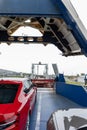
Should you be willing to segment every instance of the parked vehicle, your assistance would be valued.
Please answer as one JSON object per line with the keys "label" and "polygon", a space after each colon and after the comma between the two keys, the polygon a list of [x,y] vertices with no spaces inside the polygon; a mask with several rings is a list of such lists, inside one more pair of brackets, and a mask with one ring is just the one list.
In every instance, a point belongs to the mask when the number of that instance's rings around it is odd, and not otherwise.
{"label": "parked vehicle", "polygon": [[29,128],[29,118],[33,110],[35,103],[37,92],[37,88],[33,85],[31,81],[25,78],[11,78],[13,79],[7,78],[2,78],[4,79],[0,79],[0,130],[28,130]]}
{"label": "parked vehicle", "polygon": [[53,113],[50,117],[47,123],[47,130],[87,130],[87,109],[85,108],[71,108],[73,109],[65,110],[59,110]]}

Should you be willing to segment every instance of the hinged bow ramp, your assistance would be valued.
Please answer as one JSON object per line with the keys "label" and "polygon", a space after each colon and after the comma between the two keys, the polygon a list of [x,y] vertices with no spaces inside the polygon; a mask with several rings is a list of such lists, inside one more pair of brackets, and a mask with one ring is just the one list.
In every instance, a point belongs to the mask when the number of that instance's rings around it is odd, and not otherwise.
{"label": "hinged bow ramp", "polygon": [[[0,42],[7,42],[8,44],[13,43],[27,43],[25,44],[32,43],[42,43],[45,45],[53,43],[51,44],[53,44],[61,50],[63,55],[66,56],[75,55],[79,55],[83,54],[87,56],[87,32],[81,21],[78,16],[75,10],[69,0],[24,0],[1,0],[0,3]],[[22,26],[26,26],[38,29],[41,33],[43,35],[39,36],[14,36],[13,33],[20,27]]]}

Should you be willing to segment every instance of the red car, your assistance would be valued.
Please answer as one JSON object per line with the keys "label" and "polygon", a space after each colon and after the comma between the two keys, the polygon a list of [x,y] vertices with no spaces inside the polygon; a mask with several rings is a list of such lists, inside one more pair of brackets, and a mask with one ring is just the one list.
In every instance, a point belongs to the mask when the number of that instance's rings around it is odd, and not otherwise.
{"label": "red car", "polygon": [[14,78],[10,79],[5,78],[3,79],[4,78],[0,79],[0,130],[28,130],[29,128],[29,118],[32,112],[33,108],[35,104],[37,92],[37,88],[34,86],[30,80],[23,78]]}

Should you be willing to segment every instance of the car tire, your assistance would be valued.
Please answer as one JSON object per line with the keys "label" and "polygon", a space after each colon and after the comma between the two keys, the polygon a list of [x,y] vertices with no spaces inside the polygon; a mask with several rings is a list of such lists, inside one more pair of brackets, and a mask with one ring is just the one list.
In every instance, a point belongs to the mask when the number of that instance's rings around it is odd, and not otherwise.
{"label": "car tire", "polygon": [[26,125],[26,130],[29,130],[30,122],[30,116],[29,113],[27,118]]}

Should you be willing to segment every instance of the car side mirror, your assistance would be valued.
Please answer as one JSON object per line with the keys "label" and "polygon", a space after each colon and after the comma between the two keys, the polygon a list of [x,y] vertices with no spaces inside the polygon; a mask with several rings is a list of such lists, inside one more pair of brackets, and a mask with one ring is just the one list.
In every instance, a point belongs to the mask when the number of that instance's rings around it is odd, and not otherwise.
{"label": "car side mirror", "polygon": [[23,91],[27,94],[29,91],[29,89],[26,89]]}

